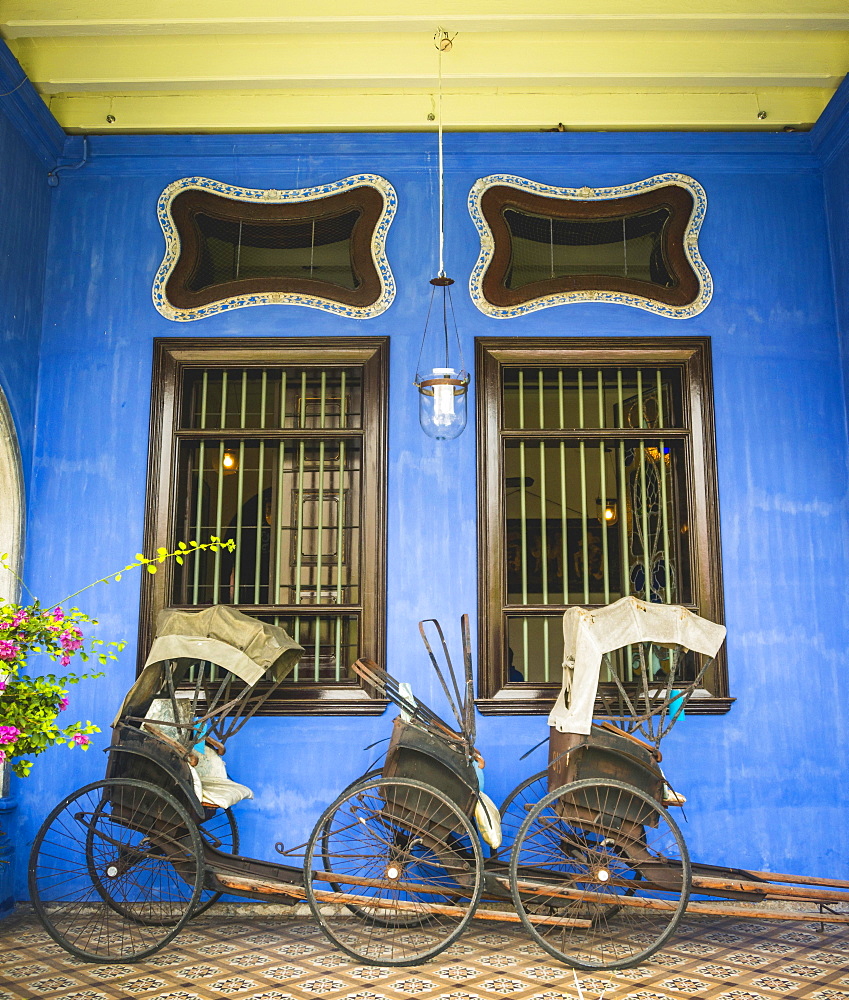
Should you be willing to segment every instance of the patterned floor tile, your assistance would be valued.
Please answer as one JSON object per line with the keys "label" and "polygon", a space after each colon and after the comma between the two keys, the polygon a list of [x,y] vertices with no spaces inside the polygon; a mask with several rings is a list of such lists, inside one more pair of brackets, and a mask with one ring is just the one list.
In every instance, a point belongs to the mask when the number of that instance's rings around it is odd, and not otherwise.
{"label": "patterned floor tile", "polygon": [[849,1000],[849,928],[799,924],[688,916],[665,948],[634,969],[578,973],[547,955],[517,924],[472,923],[466,934],[435,959],[416,967],[402,968],[363,965],[333,947],[317,925],[303,919],[255,915],[246,907],[244,917],[207,912],[158,953],[141,962],[104,965],[80,962],[47,938],[33,914],[24,909],[0,925],[0,1000],[271,1000],[570,1000],[582,993],[586,1000],[764,1000]]}

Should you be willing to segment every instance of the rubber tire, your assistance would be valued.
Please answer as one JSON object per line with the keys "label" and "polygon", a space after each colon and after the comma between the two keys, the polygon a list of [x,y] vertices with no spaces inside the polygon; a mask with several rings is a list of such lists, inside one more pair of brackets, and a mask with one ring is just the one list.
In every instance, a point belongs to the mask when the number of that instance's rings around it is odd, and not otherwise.
{"label": "rubber tire", "polygon": [[[411,966],[435,957],[457,939],[472,918],[483,888],[483,861],[479,838],[472,821],[438,789],[425,783],[409,779],[381,778],[356,785],[339,796],[320,817],[311,835],[305,855],[304,878],[307,899],[314,917],[333,943],[356,960],[369,964],[397,967]],[[395,861],[403,868],[409,862],[413,874],[408,874],[409,884],[416,878],[415,869],[424,865],[434,882],[422,882],[421,896],[438,898],[452,906],[462,906],[461,899],[466,901],[466,911],[448,927],[442,928],[454,915],[427,913],[427,907],[432,898],[420,902],[425,920],[416,920],[417,925],[391,923],[384,918],[379,922],[371,916],[364,926],[381,926],[381,934],[351,933],[349,929],[334,927],[334,914],[326,913],[327,902],[316,899],[314,890],[328,886],[335,892],[363,893],[363,888],[326,881],[314,884],[312,873],[317,858],[323,871],[329,871],[333,853],[327,841],[334,836],[333,823],[339,817],[339,834],[352,830],[364,838],[363,844],[357,844],[357,871],[364,872],[361,877],[372,877],[387,865],[386,850],[397,860],[399,850],[403,860]],[[424,799],[432,816],[438,811],[455,832],[453,845],[438,839],[431,828],[413,828],[399,820],[386,820],[385,792],[391,789],[394,803],[403,795],[404,805],[417,805]],[[361,803],[372,798],[369,822],[359,815],[363,828],[343,817],[354,797]],[[440,848],[451,857],[460,859],[467,884],[462,886],[449,874],[438,852]],[[384,823],[394,827],[396,835],[413,836],[400,849],[395,838],[390,844]],[[415,846],[421,846],[428,856],[412,855]],[[343,850],[338,856],[346,864],[351,852]],[[397,895],[416,896],[415,891],[393,891]],[[355,804],[351,808],[352,813],[361,807]]]}
{"label": "rubber tire", "polygon": [[[201,894],[204,873],[202,841],[195,822],[176,798],[154,784],[134,779],[106,779],[87,785],[67,796],[52,810],[36,835],[30,856],[28,878],[30,895],[35,911],[50,936],[67,951],[82,960],[108,963],[137,961],[150,956],[169,942],[192,916]],[[151,857],[144,845],[148,837],[142,831],[110,818],[103,801],[112,801],[117,792],[104,796],[106,789],[120,789],[142,812],[146,824],[152,825],[151,816],[166,816],[168,840],[172,828],[183,847],[182,873],[171,867],[170,881],[178,893],[175,910],[165,919],[150,920],[127,916],[115,905],[114,894],[104,894],[102,879],[92,875],[101,859],[96,858],[97,848],[125,850],[144,858]],[[84,825],[80,819],[88,807],[94,822],[105,827],[95,841],[92,822]],[[144,883],[131,879],[136,895],[133,903],[144,906]],[[65,893],[63,908],[51,897],[58,890]],[[109,909],[104,920],[94,907],[98,903]],[[126,923],[122,926],[114,915],[123,916]],[[69,919],[61,919],[70,907]],[[71,808],[79,803],[81,812]],[[79,837],[72,836],[78,826]],[[158,863],[160,855],[151,855]]]}
{"label": "rubber tire", "polygon": [[[672,935],[686,909],[691,887],[691,871],[687,848],[678,826],[663,806],[637,787],[610,779],[586,779],[549,792],[531,811],[521,828],[511,855],[510,882],[515,908],[530,935],[545,951],[572,967],[584,970],[611,970],[636,966],[658,950]],[[587,918],[580,905],[595,911],[587,928],[561,928],[559,943],[552,940],[556,931],[544,919],[563,914],[531,912],[526,884],[541,867],[545,851],[575,887],[579,885],[588,897],[572,901],[572,916]],[[642,909],[635,898],[635,904],[597,902],[614,894],[602,891],[606,883],[590,879],[592,866],[615,872],[609,888],[627,886],[616,898],[632,897],[669,903],[668,908]],[[597,818],[590,821],[580,817],[571,821],[562,817],[551,807],[561,797],[577,795],[594,805]],[[619,805],[626,796],[641,821],[630,826],[632,831],[642,830],[641,841],[622,832],[624,828],[604,812],[604,803]],[[667,873],[668,885],[652,883],[652,867],[656,876]],[[568,854],[563,851],[564,842],[576,845]],[[626,870],[635,884],[622,882]],[[651,926],[656,914],[659,927],[655,932]],[[617,868],[624,872],[617,880]],[[654,852],[662,862],[653,861]],[[608,923],[616,915],[616,924]]]}

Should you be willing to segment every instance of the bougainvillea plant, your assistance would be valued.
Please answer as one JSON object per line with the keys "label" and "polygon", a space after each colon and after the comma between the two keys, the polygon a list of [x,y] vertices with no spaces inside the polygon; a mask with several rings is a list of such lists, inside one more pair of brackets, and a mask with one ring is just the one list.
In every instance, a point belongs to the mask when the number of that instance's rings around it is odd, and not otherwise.
{"label": "bougainvillea plant", "polygon": [[[88,749],[91,734],[101,730],[90,721],[61,724],[58,717],[70,707],[69,688],[83,680],[103,677],[103,670],[78,674],[66,670],[76,658],[99,666],[107,666],[125,646],[125,641],[107,642],[85,634],[90,626],[97,626],[98,622],[77,608],[63,606],[83,592],[101,583],[119,582],[125,572],[144,566],[147,573],[156,573],[158,565],[173,557],[180,566],[186,557],[201,550],[234,549],[234,541],[223,542],[213,535],[207,543],[180,543],[172,553],[161,547],[154,558],[138,553],[134,562],[55,603],[44,605],[35,599],[8,563],[8,554],[0,554],[0,565],[16,578],[32,599],[28,605],[0,602],[0,763],[8,762],[16,775],[25,776],[30,772],[33,758],[55,744]],[[58,664],[60,670],[36,675],[31,672],[33,661],[42,662],[45,657]]]}

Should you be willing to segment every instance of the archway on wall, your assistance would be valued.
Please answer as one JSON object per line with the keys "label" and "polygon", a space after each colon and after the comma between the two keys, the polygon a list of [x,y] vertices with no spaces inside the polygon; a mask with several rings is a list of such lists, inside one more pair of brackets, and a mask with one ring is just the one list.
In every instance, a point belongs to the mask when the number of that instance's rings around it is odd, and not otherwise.
{"label": "archway on wall", "polygon": [[[8,564],[19,576],[21,571],[25,523],[24,482],[22,462],[15,425],[5,393],[0,387],[0,553],[8,553]],[[1,572],[0,577],[0,596],[7,601],[17,601],[20,588],[18,580],[11,573]]]}

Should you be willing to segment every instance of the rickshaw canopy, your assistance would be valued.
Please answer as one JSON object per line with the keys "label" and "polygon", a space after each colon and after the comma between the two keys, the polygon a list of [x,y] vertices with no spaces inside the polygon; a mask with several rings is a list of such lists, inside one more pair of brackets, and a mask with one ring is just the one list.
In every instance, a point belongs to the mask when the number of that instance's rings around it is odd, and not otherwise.
{"label": "rickshaw canopy", "polygon": [[138,704],[156,695],[164,685],[166,665],[172,661],[189,663],[208,662],[227,670],[250,686],[265,676],[269,681],[280,682],[290,673],[303,654],[303,647],[293,640],[283,628],[260,621],[227,605],[214,605],[197,612],[164,609],[157,618],[156,636],[142,672],[126,696],[115,722],[119,721],[129,706]]}
{"label": "rickshaw canopy", "polygon": [[639,642],[652,642],[665,647],[696,651],[711,657],[715,656],[724,641],[726,630],[724,626],[700,617],[682,606],[650,603],[628,596],[604,607],[592,610],[579,607],[568,608],[563,617],[564,641],[563,681],[561,690],[548,720],[550,725],[559,731],[586,735],[590,734],[602,658],[605,653]]}

